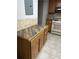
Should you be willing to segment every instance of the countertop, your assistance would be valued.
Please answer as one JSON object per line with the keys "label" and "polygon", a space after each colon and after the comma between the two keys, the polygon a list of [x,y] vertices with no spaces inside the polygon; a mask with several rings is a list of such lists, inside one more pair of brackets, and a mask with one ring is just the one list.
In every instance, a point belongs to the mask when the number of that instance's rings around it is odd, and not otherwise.
{"label": "countertop", "polygon": [[34,25],[36,26],[32,26],[28,28],[26,28],[17,32],[17,36],[21,37],[25,39],[31,40],[31,36],[32,37],[38,33],[38,31],[39,33],[42,28],[43,30],[43,26],[42,26]]}
{"label": "countertop", "polygon": [[24,19],[22,20],[17,20],[17,31],[19,31],[25,28],[27,28],[37,24],[37,23],[36,19]]}

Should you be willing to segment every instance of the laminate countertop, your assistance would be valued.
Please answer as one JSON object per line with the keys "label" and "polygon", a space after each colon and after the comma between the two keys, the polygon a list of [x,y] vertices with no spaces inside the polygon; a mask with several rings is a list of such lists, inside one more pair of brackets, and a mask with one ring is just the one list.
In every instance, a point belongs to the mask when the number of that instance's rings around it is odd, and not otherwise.
{"label": "laminate countertop", "polygon": [[22,20],[17,20],[17,31],[19,31],[26,28],[36,25],[37,25],[37,23],[36,19],[20,19]]}
{"label": "laminate countertop", "polygon": [[34,25],[36,26],[32,26],[28,28],[26,28],[17,32],[17,36],[21,37],[25,39],[31,40],[31,38],[41,31],[43,28],[43,26],[42,26]]}

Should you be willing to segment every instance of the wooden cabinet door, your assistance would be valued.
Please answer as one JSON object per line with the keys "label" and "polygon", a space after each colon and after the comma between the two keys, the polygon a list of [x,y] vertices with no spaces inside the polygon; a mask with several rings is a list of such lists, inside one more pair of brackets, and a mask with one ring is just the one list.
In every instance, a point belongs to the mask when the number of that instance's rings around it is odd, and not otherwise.
{"label": "wooden cabinet door", "polygon": [[35,59],[38,54],[39,50],[39,36],[36,36],[35,38],[31,40],[31,59]]}
{"label": "wooden cabinet door", "polygon": [[18,37],[17,40],[17,59],[31,59],[31,51],[30,53],[31,47],[30,49],[31,45],[30,47],[30,42],[27,40],[23,38]]}
{"label": "wooden cabinet door", "polygon": [[43,40],[44,42],[44,29],[40,32],[39,36],[40,35],[39,37],[41,38],[39,38],[40,42],[39,40],[40,44],[39,43],[40,46],[40,51],[44,44]]}
{"label": "wooden cabinet door", "polygon": [[48,30],[48,26],[45,26],[44,29],[44,45],[47,39]]}
{"label": "wooden cabinet door", "polygon": [[55,9],[57,5],[61,0],[49,0],[49,5],[48,12],[51,13],[55,13]]}
{"label": "wooden cabinet door", "polygon": [[56,4],[56,0],[49,0],[49,10],[48,8],[49,13],[54,13],[55,11]]}
{"label": "wooden cabinet door", "polygon": [[22,41],[21,43],[22,40],[18,37],[17,42],[17,59],[22,59],[23,58],[22,53],[22,44],[21,46]]}
{"label": "wooden cabinet door", "polygon": [[47,19],[48,31],[51,32],[52,23],[52,19],[47,18],[49,19]]}

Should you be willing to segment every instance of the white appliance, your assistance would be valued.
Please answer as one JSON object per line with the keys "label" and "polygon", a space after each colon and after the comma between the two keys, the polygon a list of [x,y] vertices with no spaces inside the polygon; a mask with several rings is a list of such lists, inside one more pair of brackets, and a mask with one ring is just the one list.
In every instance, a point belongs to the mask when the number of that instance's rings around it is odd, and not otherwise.
{"label": "white appliance", "polygon": [[51,33],[61,35],[61,14],[56,14],[58,13],[54,14],[52,20],[53,18],[52,24]]}
{"label": "white appliance", "polygon": [[52,33],[56,34],[61,35],[61,21],[52,21],[52,25],[51,32]]}

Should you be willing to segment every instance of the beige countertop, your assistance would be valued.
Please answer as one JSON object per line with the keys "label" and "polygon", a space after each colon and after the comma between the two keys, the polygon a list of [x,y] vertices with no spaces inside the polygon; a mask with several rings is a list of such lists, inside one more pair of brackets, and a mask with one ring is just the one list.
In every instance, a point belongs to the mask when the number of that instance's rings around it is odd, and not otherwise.
{"label": "beige countertop", "polygon": [[25,28],[28,28],[29,27],[37,24],[37,21],[34,19],[29,20],[31,19],[28,20],[26,19],[24,20],[17,20],[17,31],[19,31]]}
{"label": "beige countertop", "polygon": [[42,30],[43,30],[43,26],[34,25],[36,26],[32,26],[21,30],[17,32],[17,36],[28,40],[31,40],[32,36],[33,37]]}

